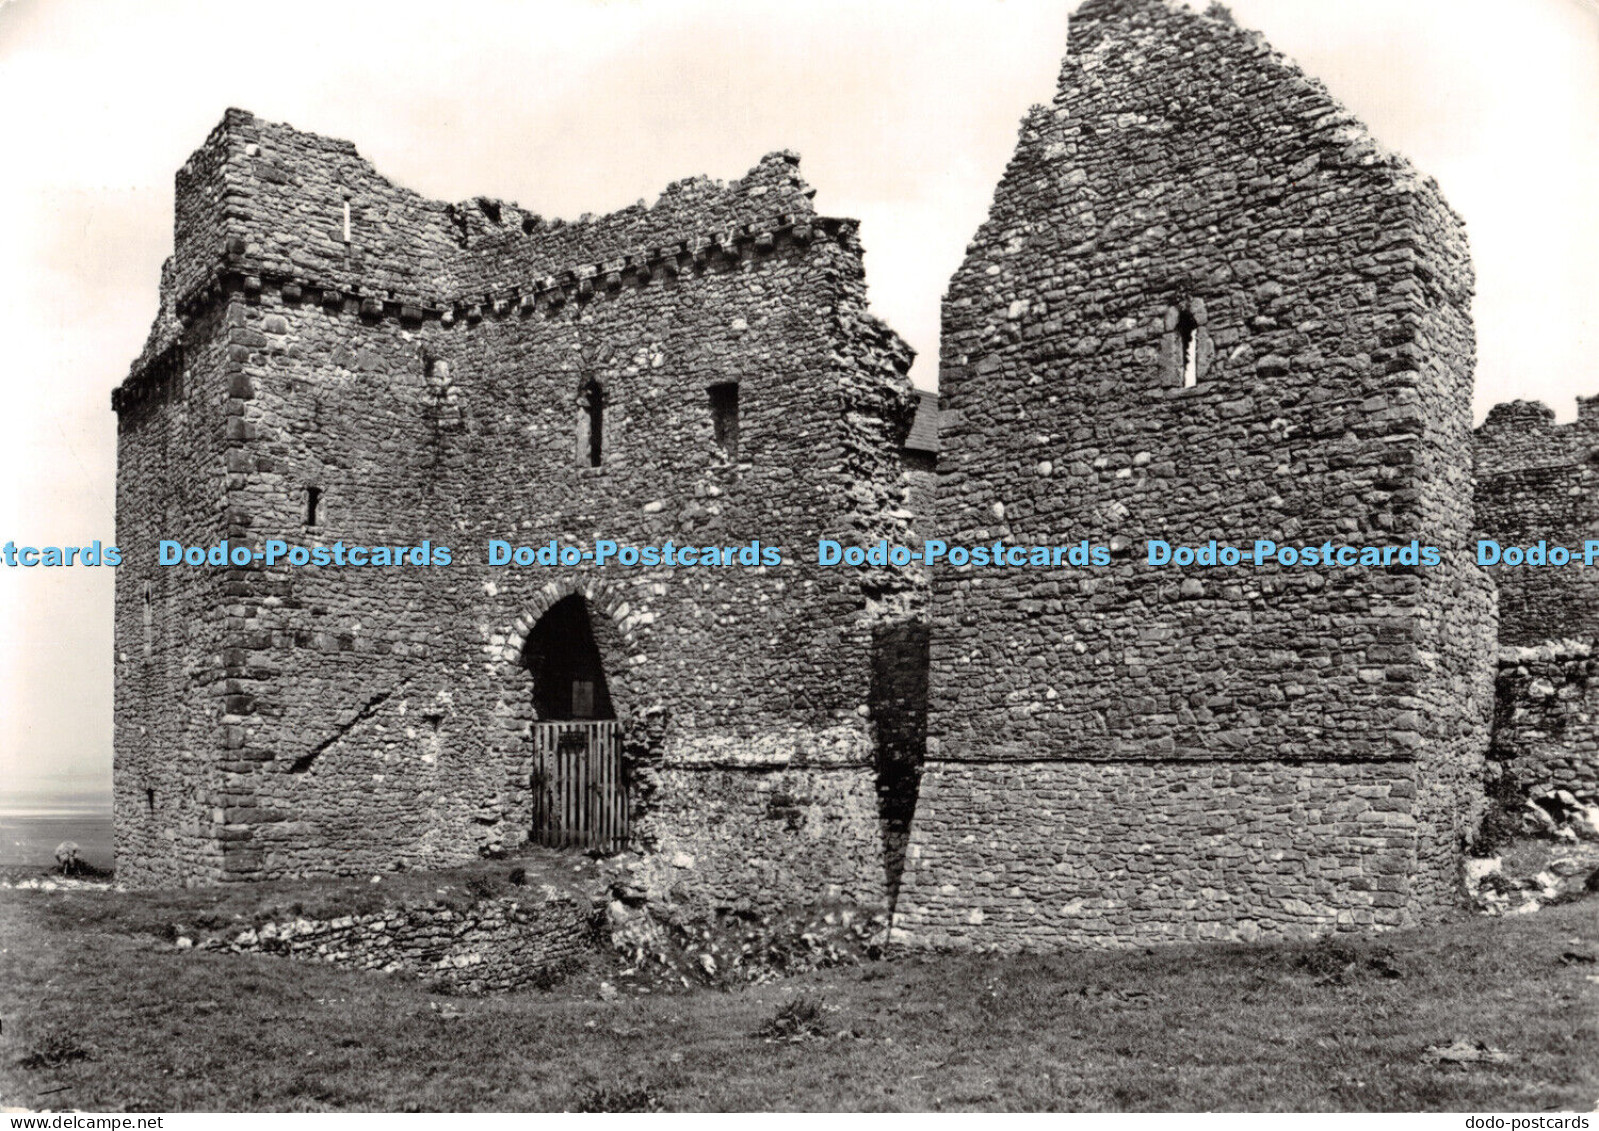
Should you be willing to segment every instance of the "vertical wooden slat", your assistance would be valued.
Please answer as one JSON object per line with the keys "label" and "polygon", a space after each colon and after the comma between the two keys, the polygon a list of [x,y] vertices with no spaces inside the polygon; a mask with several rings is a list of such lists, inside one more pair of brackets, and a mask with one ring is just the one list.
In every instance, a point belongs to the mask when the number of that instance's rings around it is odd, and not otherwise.
{"label": "vertical wooden slat", "polygon": [[602,851],[611,852],[613,843],[612,832],[614,816],[614,768],[611,756],[609,727],[606,727],[598,737],[601,750],[602,779],[601,798],[601,826],[598,839]]}
{"label": "vertical wooden slat", "polygon": [[620,724],[612,719],[535,724],[533,739],[534,761],[532,784],[536,792],[533,804],[536,842],[552,848],[586,848],[609,853],[625,849],[629,825],[626,776],[622,760],[622,738]]}
{"label": "vertical wooden slat", "polygon": [[621,831],[623,812],[623,791],[620,756],[620,730],[613,726],[610,735],[610,744],[609,755],[612,771],[612,790],[611,795],[612,817],[610,831],[610,852],[621,851],[622,843]]}
{"label": "vertical wooden slat", "polygon": [[542,776],[539,803],[539,843],[547,848],[549,842],[551,781],[550,777],[551,769],[548,756],[548,729],[537,725],[535,731],[538,737],[537,747],[540,770]]}

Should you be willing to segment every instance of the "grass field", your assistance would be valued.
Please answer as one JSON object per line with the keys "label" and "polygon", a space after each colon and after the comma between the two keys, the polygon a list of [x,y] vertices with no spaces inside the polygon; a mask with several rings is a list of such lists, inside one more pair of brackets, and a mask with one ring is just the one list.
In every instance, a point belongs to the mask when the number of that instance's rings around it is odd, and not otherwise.
{"label": "grass field", "polygon": [[[763,986],[600,998],[603,959],[555,990],[479,999],[443,997],[414,982],[257,956],[181,951],[151,928],[161,917],[143,897],[107,892],[0,891],[0,1105],[59,1110],[898,1109],[1593,1110],[1599,1094],[1599,903],[1591,900],[1511,919],[1472,919],[1368,941],[1296,946],[1210,947],[1032,957],[913,955],[826,970]],[[1465,1065],[1429,1062],[1425,1051],[1461,1039],[1502,1050],[1508,1060]]]}
{"label": "grass field", "polygon": [[0,867],[19,865],[48,866],[54,864],[56,847],[67,840],[77,843],[80,849],[80,858],[97,867],[108,868],[113,862],[113,822],[109,813],[24,813],[0,811]]}

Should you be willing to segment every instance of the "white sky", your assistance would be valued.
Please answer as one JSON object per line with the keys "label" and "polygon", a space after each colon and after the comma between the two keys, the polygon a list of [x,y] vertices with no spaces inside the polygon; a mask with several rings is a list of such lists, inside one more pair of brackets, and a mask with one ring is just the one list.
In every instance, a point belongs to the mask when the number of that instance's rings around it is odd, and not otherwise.
{"label": "white sky", "polygon": [[[0,541],[70,545],[113,540],[115,429],[108,397],[142,343],[155,309],[159,265],[171,248],[172,175],[230,105],[351,141],[389,177],[436,199],[501,196],[553,217],[613,210],[696,172],[735,178],[771,149],[797,149],[823,213],[861,218],[873,306],[921,352],[917,383],[934,384],[939,297],[986,208],[1027,106],[1051,98],[1070,5],[1064,0],[544,0],[537,3],[342,4],[333,0],[240,4],[176,0],[0,0],[0,314],[9,405],[0,416]],[[1499,399],[1540,397],[1569,419],[1575,395],[1599,392],[1599,0],[1234,0],[1233,13],[1326,82],[1386,142],[1436,178],[1469,225],[1478,274],[1478,416]],[[0,568],[0,808],[109,785],[111,704],[111,570]]]}

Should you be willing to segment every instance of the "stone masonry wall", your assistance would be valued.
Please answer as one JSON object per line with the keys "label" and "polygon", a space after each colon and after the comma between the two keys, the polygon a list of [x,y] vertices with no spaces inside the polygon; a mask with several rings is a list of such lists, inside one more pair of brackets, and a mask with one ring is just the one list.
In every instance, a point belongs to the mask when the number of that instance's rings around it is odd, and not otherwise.
{"label": "stone masonry wall", "polygon": [[225,392],[194,377],[221,365],[226,346],[213,336],[218,320],[214,315],[197,323],[196,344],[188,351],[172,340],[145,365],[137,395],[122,400],[118,434],[119,469],[117,542],[125,557],[117,571],[114,631],[115,712],[114,751],[115,845],[126,878],[139,883],[170,883],[220,865],[217,771],[225,690],[219,661],[226,613],[213,582],[202,575],[156,568],[155,543],[164,536],[207,544],[221,538],[225,525]]}
{"label": "stone masonry wall", "polygon": [[[499,202],[437,206],[382,181],[351,147],[232,112],[180,177],[179,244],[154,342],[178,334],[208,356],[189,386],[224,401],[227,479],[220,535],[251,544],[450,545],[453,565],[352,569],[289,567],[168,571],[208,585],[221,612],[225,712],[125,720],[156,728],[200,764],[213,748],[217,815],[210,857],[198,865],[154,865],[130,842],[129,875],[160,882],[347,874],[395,865],[438,867],[521,842],[530,832],[532,689],[521,647],[543,612],[566,595],[582,596],[592,619],[614,702],[647,763],[673,788],[634,814],[639,837],[703,861],[679,886],[709,903],[731,904],[775,881],[794,903],[852,883],[847,899],[883,906],[887,882],[880,863],[838,870],[838,846],[881,842],[872,698],[874,636],[915,602],[914,574],[819,569],[805,559],[816,538],[904,540],[909,517],[899,449],[910,423],[909,350],[868,313],[854,223],[815,217],[791,155],[775,154],[733,185],[684,181],[654,205],[575,225],[546,223]],[[736,546],[755,540],[789,546],[792,564],[777,570],[488,566],[484,550],[491,537],[540,547],[549,541]],[[713,436],[709,386],[739,383],[738,450],[726,451]],[[730,811],[750,827],[707,840],[690,820],[732,789],[750,794]],[[601,464],[590,466],[580,442],[584,397],[597,383],[606,399]],[[776,878],[746,860],[745,840],[764,844]],[[141,365],[119,393],[119,404],[151,380]],[[128,481],[121,505],[131,514],[147,506]],[[773,788],[801,801],[774,809],[764,803]],[[133,585],[152,572],[142,559],[124,570]],[[309,489],[319,491],[316,522],[308,526]],[[351,203],[350,239],[343,239],[342,201]],[[816,807],[796,824],[792,804]],[[857,801],[839,806],[836,781]]]}
{"label": "stone masonry wall", "polygon": [[653,776],[653,795],[638,829],[640,840],[651,847],[638,876],[653,898],[682,906],[705,905],[742,912],[768,912],[793,906],[843,900],[887,909],[890,885],[898,879],[886,867],[885,839],[894,831],[883,814],[874,766],[847,764],[829,767],[805,766],[754,773],[744,767],[661,768]]}
{"label": "stone masonry wall", "polygon": [[[966,944],[1030,945],[1044,938],[1192,936],[1265,923],[1284,933],[1405,923],[1451,902],[1487,740],[1493,623],[1490,583],[1456,554],[1438,568],[1150,568],[1140,559],[1144,541],[1320,544],[1463,546],[1470,533],[1471,270],[1461,225],[1432,184],[1378,145],[1324,89],[1217,7],[1202,15],[1158,0],[1089,0],[1076,12],[1055,103],[1031,112],[993,205],[945,299],[938,513],[950,541],[1110,544],[1111,566],[1071,571],[941,569],[935,573],[929,748],[898,924],[907,940],[959,937]],[[1083,877],[1131,866],[1102,854],[1147,843],[1168,852],[1173,897],[1062,912],[1090,894],[1072,871],[1012,864],[1076,845]],[[1278,814],[1279,838],[1260,849],[1303,853],[1307,868],[1262,887],[1224,866],[1264,811]],[[1352,822],[1326,818],[1337,796],[1383,802]],[[1239,829],[1239,843],[1218,853],[1197,829]],[[1380,889],[1350,860],[1369,851],[1385,879]],[[1033,792],[1072,782],[1047,806]]]}
{"label": "stone masonry wall", "polygon": [[1369,930],[1401,921],[1417,856],[1414,777],[1406,763],[1181,763],[1003,762],[979,764],[943,761],[930,764],[923,778],[908,866],[894,922],[894,940],[922,945],[989,947],[1008,950],[1222,940],[1245,941],[1302,937],[1338,930]]}
{"label": "stone masonry wall", "polygon": [[[1581,553],[1584,542],[1599,535],[1599,398],[1578,398],[1578,418],[1570,424],[1556,425],[1553,411],[1542,403],[1521,401],[1496,405],[1474,435],[1477,478],[1475,521],[1477,537],[1495,539],[1505,546],[1532,546],[1541,540]],[[1558,640],[1599,636],[1599,585],[1592,570],[1578,566],[1500,565],[1488,569],[1498,584],[1501,645],[1532,646]]]}

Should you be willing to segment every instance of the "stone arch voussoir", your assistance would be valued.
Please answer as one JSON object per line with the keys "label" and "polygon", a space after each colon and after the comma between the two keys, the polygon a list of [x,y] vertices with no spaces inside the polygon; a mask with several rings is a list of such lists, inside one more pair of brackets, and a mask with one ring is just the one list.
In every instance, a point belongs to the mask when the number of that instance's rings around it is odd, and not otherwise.
{"label": "stone arch voussoir", "polygon": [[523,665],[523,655],[528,635],[548,610],[560,601],[574,595],[583,597],[588,607],[608,680],[613,683],[613,693],[627,690],[632,669],[643,653],[637,634],[638,626],[625,594],[600,579],[568,579],[549,582],[537,592],[508,627],[499,650],[498,666],[502,686],[513,686],[530,677]]}

